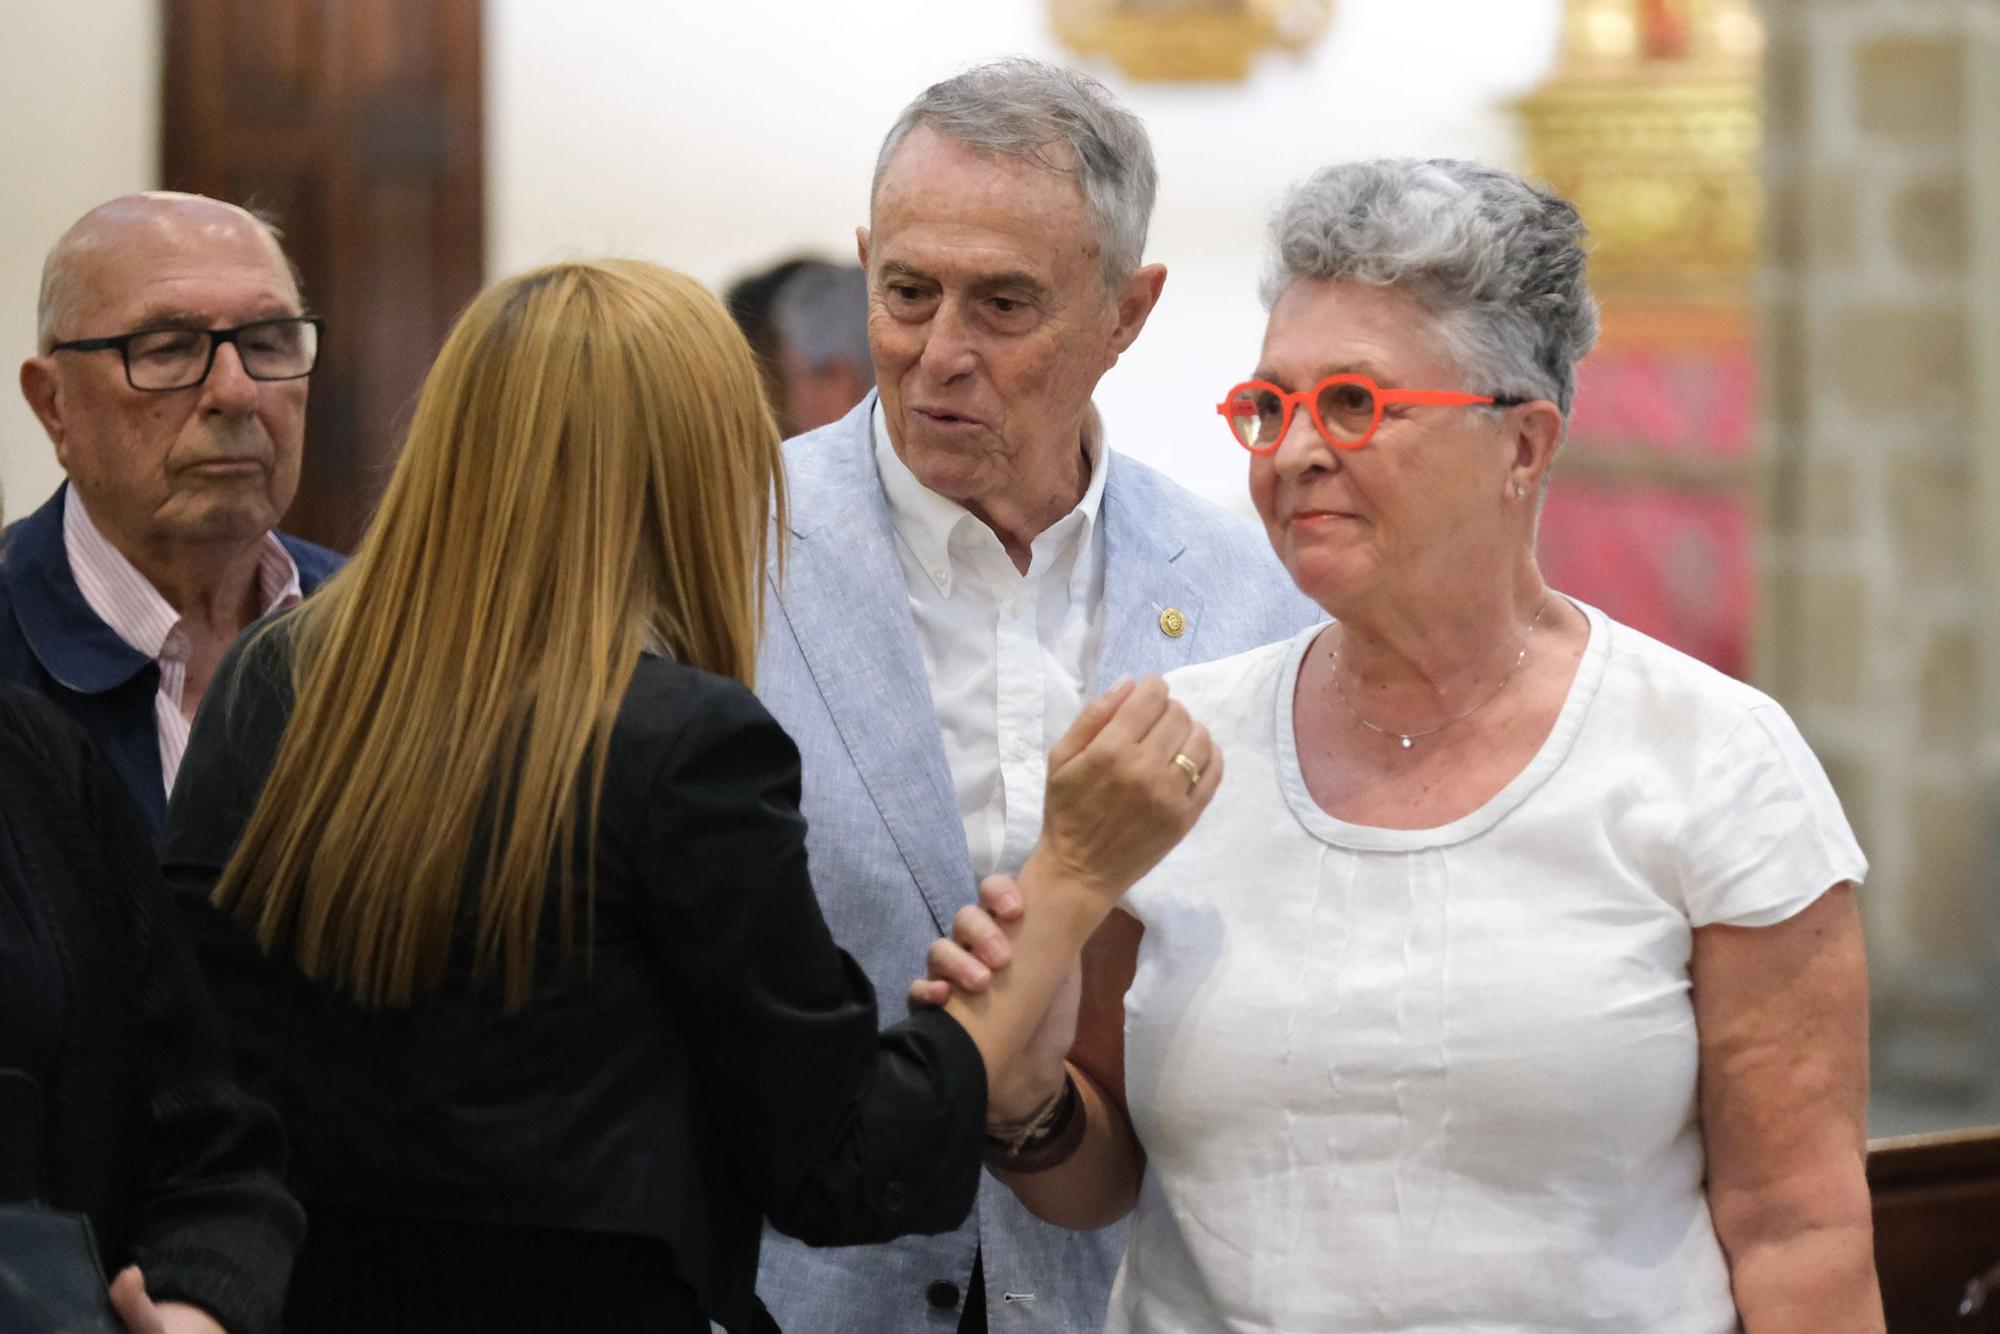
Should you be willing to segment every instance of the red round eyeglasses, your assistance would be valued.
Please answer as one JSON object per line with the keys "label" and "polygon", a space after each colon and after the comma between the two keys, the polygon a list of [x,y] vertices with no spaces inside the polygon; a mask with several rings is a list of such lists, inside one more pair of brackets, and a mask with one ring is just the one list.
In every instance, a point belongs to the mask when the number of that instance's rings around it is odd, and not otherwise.
{"label": "red round eyeglasses", "polygon": [[1331,445],[1350,450],[1364,447],[1380,427],[1385,407],[1399,405],[1471,406],[1516,406],[1533,400],[1527,398],[1483,395],[1447,391],[1382,388],[1367,374],[1335,374],[1300,392],[1290,392],[1268,381],[1252,380],[1235,386],[1215,409],[1226,420],[1235,441],[1254,454],[1267,455],[1275,451],[1290,429],[1296,407],[1304,405],[1316,429]]}

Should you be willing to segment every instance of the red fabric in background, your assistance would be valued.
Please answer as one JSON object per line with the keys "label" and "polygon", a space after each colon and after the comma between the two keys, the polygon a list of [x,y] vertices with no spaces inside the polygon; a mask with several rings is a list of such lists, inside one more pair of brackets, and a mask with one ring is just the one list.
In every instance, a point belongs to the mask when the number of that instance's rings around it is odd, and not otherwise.
{"label": "red fabric in background", "polygon": [[1734,676],[1747,671],[1748,635],[1752,610],[1752,530],[1743,504],[1734,497],[1566,480],[1553,486],[1544,513],[1540,545],[1542,568],[1552,586],[1596,606],[1615,618]]}
{"label": "red fabric in background", "polygon": [[[1543,515],[1539,549],[1544,572],[1552,586],[1602,608],[1607,614],[1735,676],[1746,674],[1754,601],[1754,531],[1748,489],[1702,488],[1610,475],[1601,467],[1565,472],[1560,466]],[[1579,367],[1579,389],[1566,450],[1596,463],[1655,458],[1735,464],[1749,455],[1754,443],[1755,365],[1747,348],[1621,348],[1600,350]]]}
{"label": "red fabric in background", "polygon": [[1638,448],[1673,455],[1701,455],[1726,459],[1745,457],[1754,445],[1755,403],[1755,363],[1748,349],[1620,348],[1596,351],[1578,366],[1578,389],[1570,427],[1569,449],[1611,454]]}

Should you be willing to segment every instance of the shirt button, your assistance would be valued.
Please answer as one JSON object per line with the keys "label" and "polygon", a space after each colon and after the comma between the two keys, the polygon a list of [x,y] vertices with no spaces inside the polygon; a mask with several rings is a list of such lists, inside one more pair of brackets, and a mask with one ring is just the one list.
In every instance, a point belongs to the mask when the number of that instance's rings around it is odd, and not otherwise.
{"label": "shirt button", "polygon": [[934,568],[929,572],[934,582],[941,586],[947,581],[948,575],[947,571],[941,568]]}
{"label": "shirt button", "polygon": [[1009,756],[1016,761],[1023,761],[1029,759],[1034,753],[1033,749],[1025,740],[1015,740],[1009,744]]}
{"label": "shirt button", "polygon": [[881,1197],[881,1205],[885,1212],[892,1214],[901,1212],[906,1202],[906,1191],[901,1182],[891,1182],[884,1187]]}
{"label": "shirt button", "polygon": [[955,1282],[944,1279],[937,1279],[928,1284],[925,1290],[926,1299],[931,1306],[940,1310],[948,1310],[956,1308],[960,1299],[960,1289]]}

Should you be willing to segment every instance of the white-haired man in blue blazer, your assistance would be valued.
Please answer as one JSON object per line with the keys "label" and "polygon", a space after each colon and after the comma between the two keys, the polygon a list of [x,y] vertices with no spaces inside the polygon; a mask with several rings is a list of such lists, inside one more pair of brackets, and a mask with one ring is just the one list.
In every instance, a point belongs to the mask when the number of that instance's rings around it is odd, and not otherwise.
{"label": "white-haired man in blue blazer", "polygon": [[[1144,126],[1093,79],[1036,61],[1013,58],[980,66],[924,91],[889,129],[876,164],[869,225],[857,233],[870,291],[868,329],[878,388],[842,420],[787,443],[793,544],[767,628],[758,692],[801,747],[812,875],[835,938],[861,962],[890,1011],[984,875],[1016,872],[1041,828],[1045,755],[1085,700],[1115,680],[1233,654],[1286,636],[1321,616],[1293,587],[1261,533],[1105,446],[1090,399],[1097,382],[1136,338],[1163,289],[1165,268],[1141,261],[1157,180]],[[1036,1220],[990,1178],[972,1215],[956,1233],[825,1252],[767,1233],[757,1287],[783,1329],[821,1334],[1097,1331],[1125,1232],[1067,1233]]]}

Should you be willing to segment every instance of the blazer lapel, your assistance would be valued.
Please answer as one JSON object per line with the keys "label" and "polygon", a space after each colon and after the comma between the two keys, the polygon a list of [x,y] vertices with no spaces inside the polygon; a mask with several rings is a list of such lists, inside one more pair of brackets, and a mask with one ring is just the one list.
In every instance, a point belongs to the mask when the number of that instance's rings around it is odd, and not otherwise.
{"label": "blazer lapel", "polygon": [[929,687],[908,606],[903,576],[893,550],[894,534],[874,464],[871,421],[875,399],[872,393],[848,418],[791,454],[794,540],[776,599],[870,799],[886,825],[940,932],[972,897],[970,859]]}
{"label": "blazer lapel", "polygon": [[1114,452],[1109,460],[1102,506],[1106,560],[1101,634],[1094,689],[1100,692],[1119,676],[1164,673],[1193,662],[1193,647],[1203,625],[1202,594],[1176,563],[1187,545],[1174,527],[1162,528],[1174,511],[1150,494],[1150,479],[1137,469],[1121,466],[1121,458]]}

